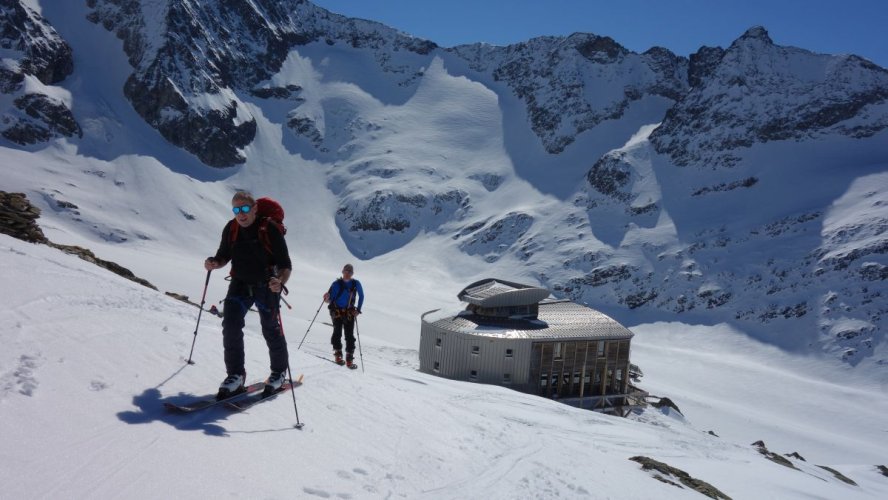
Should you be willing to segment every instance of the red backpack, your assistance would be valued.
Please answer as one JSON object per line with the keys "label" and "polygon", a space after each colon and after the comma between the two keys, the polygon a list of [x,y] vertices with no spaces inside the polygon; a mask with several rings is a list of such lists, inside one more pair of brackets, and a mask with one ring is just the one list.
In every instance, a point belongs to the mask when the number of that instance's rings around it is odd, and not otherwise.
{"label": "red backpack", "polygon": [[[283,223],[284,215],[284,211],[280,204],[275,200],[267,197],[263,197],[256,200],[256,213],[260,223],[259,230],[259,238],[268,253],[272,255],[272,251],[267,229],[269,224],[273,224],[283,236],[286,234],[286,228]],[[229,241],[232,245],[236,240],[240,226],[234,218],[230,221]]]}

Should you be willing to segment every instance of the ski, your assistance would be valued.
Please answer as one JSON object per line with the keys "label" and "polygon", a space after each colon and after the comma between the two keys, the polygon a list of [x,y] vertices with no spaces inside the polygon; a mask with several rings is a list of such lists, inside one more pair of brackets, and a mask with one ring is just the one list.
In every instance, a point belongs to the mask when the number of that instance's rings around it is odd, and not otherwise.
{"label": "ski", "polygon": [[352,365],[346,365],[349,369],[354,370],[358,368],[358,365],[355,363],[350,364]]}
{"label": "ski", "polygon": [[[268,395],[264,391],[251,394],[246,397],[233,401],[226,402],[225,406],[230,409],[238,411],[245,411],[259,403],[273,399],[283,392],[291,389],[291,382],[287,381],[282,384],[280,388]],[[298,387],[302,385],[304,376],[301,373],[293,382],[292,388]]]}
{"label": "ski", "polygon": [[245,387],[244,391],[234,394],[227,398],[220,400],[216,400],[215,395],[207,395],[189,403],[183,405],[179,405],[169,402],[164,402],[164,407],[168,410],[180,413],[189,413],[209,408],[221,404],[230,402],[242,397],[248,396],[264,389],[265,385],[263,380],[249,385]]}

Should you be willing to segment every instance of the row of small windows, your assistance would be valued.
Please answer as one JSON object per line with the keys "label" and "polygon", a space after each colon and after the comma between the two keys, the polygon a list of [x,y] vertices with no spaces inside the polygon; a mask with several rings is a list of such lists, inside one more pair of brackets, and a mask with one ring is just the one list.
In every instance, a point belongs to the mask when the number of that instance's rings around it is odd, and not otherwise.
{"label": "row of small windows", "polygon": [[[471,355],[480,355],[480,346],[474,345],[471,349]],[[505,357],[510,358],[514,357],[513,349],[510,348],[505,350]],[[440,348],[442,345],[442,339],[437,337],[436,342],[436,347]]]}
{"label": "row of small windows", "polygon": [[[471,370],[469,378],[470,381],[477,381],[478,377],[478,370]],[[511,374],[506,372],[503,376],[503,383],[511,383]],[[439,373],[440,369],[440,362],[436,361],[434,364],[434,371]]]}

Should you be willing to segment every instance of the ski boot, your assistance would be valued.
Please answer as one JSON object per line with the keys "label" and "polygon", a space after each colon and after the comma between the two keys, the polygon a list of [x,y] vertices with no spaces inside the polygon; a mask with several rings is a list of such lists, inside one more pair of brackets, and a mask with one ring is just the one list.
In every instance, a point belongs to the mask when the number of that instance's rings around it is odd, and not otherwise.
{"label": "ski boot", "polygon": [[245,380],[245,376],[241,374],[229,374],[220,386],[216,399],[219,401],[226,399],[245,391],[244,384]]}
{"label": "ski boot", "polygon": [[346,355],[345,365],[350,369],[356,369],[358,366],[354,362],[353,353],[349,352]]}
{"label": "ski boot", "polygon": [[265,386],[263,392],[263,397],[267,397],[271,395],[280,390],[283,384],[286,380],[286,372],[272,372],[265,382]]}
{"label": "ski boot", "polygon": [[334,362],[339,365],[344,365],[345,363],[342,356],[342,351],[338,349],[337,349],[335,350],[334,351]]}

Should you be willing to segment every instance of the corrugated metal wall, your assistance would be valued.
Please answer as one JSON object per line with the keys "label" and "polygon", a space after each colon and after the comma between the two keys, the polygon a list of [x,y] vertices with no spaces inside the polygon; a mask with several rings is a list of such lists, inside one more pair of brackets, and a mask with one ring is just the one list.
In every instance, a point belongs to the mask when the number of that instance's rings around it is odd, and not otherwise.
{"label": "corrugated metal wall", "polygon": [[420,347],[420,371],[452,379],[511,386],[522,391],[528,382],[532,343],[531,339],[490,337],[457,333],[444,330],[422,320]]}

